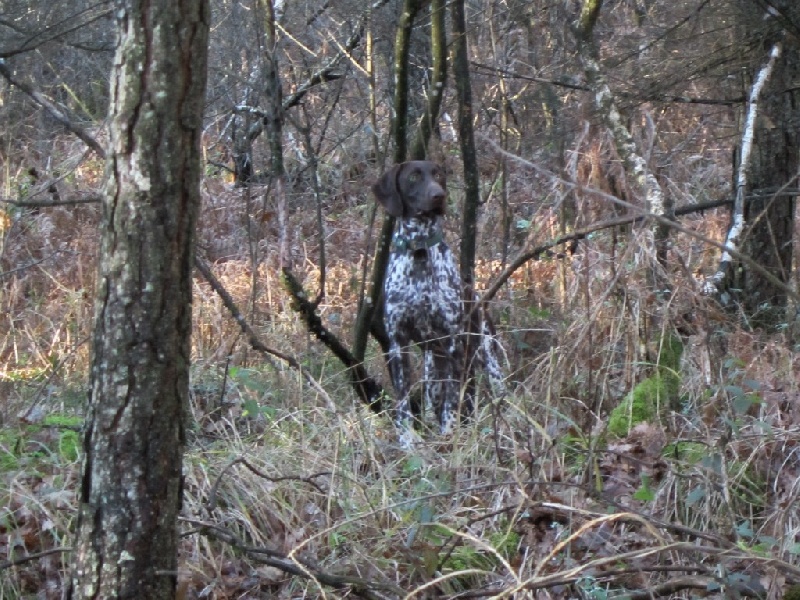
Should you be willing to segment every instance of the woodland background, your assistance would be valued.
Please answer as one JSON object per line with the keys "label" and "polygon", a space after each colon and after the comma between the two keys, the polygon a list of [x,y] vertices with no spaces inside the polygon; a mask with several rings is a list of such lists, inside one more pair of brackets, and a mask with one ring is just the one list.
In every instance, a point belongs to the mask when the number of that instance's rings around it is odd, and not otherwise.
{"label": "woodland background", "polygon": [[[447,80],[436,120],[424,118],[436,76],[435,2],[212,0],[197,255],[209,271],[194,273],[189,422],[185,455],[176,598],[433,597],[651,598],[658,597],[790,598],[800,584],[798,284],[795,205],[800,127],[800,8],[791,0],[457,0],[445,6]],[[67,586],[78,502],[100,234],[110,80],[116,42],[112,2],[0,1],[0,555],[0,598],[61,598]],[[446,441],[427,431],[424,445],[411,454],[398,450],[390,420],[369,410],[350,382],[347,367],[308,330],[323,327],[363,362],[369,380],[391,392],[380,346],[371,337],[359,351],[357,316],[369,292],[382,218],[369,187],[427,124],[432,126],[423,153],[447,167],[450,202],[447,236],[453,249],[465,248],[464,203],[476,183],[475,288],[486,299],[507,356],[509,397],[484,399],[474,420]],[[477,168],[465,173],[458,95],[468,76]],[[452,14],[466,11],[467,75],[455,64]],[[406,64],[395,43],[403,13],[416,4]],[[397,94],[398,66],[408,68],[408,94]],[[750,95],[766,65],[768,77],[757,98]],[[397,131],[399,110],[408,115],[408,132]],[[234,303],[248,326],[244,332],[230,312]],[[721,252],[727,238],[736,243],[732,257]],[[751,134],[753,158],[741,160]],[[290,291],[288,272],[305,291]],[[729,236],[738,215],[745,226]]]}

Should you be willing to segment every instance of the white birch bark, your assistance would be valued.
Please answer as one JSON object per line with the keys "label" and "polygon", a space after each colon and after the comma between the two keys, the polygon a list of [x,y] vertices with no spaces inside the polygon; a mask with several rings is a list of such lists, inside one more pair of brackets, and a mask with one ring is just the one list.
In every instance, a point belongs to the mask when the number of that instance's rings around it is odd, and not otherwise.
{"label": "white birch bark", "polygon": [[720,287],[726,277],[730,273],[734,260],[730,250],[737,251],[740,238],[745,227],[744,210],[744,200],[745,192],[748,182],[748,176],[758,110],[758,101],[762,91],[772,72],[775,64],[781,53],[781,43],[776,43],[771,49],[769,59],[759,72],[753,85],[749,96],[747,113],[742,140],[740,162],[737,177],[735,201],[731,224],[725,243],[726,248],[721,255],[719,267],[715,273],[704,282],[703,292],[709,295],[716,295],[720,293]]}

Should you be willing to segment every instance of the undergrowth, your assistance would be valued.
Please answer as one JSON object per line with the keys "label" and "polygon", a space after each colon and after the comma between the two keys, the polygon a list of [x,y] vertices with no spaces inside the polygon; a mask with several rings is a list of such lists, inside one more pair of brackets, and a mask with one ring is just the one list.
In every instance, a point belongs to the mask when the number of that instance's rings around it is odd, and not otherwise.
{"label": "undergrowth", "polygon": [[[281,287],[277,258],[266,249],[254,263],[243,238],[241,191],[209,179],[198,245],[265,343],[295,356],[320,385],[312,387],[285,364],[251,350],[215,293],[199,277],[195,281],[192,379],[179,580],[185,598],[413,597],[534,595],[601,599],[679,594],[778,597],[785,586],[800,581],[798,357],[783,335],[750,331],[696,292],[695,282],[676,275],[672,302],[663,313],[663,350],[642,348],[632,304],[649,309],[652,296],[638,274],[647,260],[634,231],[626,242],[601,234],[582,242],[575,256],[529,262],[512,277],[491,307],[507,357],[509,397],[483,400],[474,419],[448,439],[424,431],[422,444],[410,454],[399,450],[389,418],[372,414],[357,402],[341,364],[309,337]],[[11,276],[0,294],[2,372],[0,376],[0,561],[0,598],[59,597],[67,580],[81,451],[80,427],[86,395],[98,208],[17,212],[4,236],[3,270],[42,261]],[[339,242],[328,246],[327,289],[319,310],[326,325],[348,341],[358,300],[359,250],[367,246],[368,211],[346,204],[336,208]],[[617,431],[608,416],[649,385],[659,409]],[[307,241],[297,269],[312,294],[319,279],[318,248]],[[367,370],[388,385],[378,346],[368,349]],[[503,265],[487,258],[479,263],[478,281],[488,285]],[[721,217],[690,223],[711,237],[719,237]],[[289,215],[294,229],[314,231],[308,210]],[[254,244],[275,247],[279,233],[265,226]],[[554,223],[552,209],[542,205],[528,221]],[[676,237],[673,255],[684,260],[689,241]],[[550,228],[529,231],[529,243],[545,242]],[[495,239],[483,239],[483,256],[498,256]],[[487,205],[486,222],[497,217]]]}

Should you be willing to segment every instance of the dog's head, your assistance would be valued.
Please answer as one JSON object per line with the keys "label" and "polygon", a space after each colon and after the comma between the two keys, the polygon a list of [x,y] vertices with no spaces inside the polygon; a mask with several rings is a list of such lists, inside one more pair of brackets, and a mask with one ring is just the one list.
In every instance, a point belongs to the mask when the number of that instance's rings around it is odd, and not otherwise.
{"label": "dog's head", "polygon": [[373,192],[388,214],[398,218],[406,218],[429,214],[436,215],[443,215],[446,207],[446,177],[443,169],[435,163],[428,161],[409,161],[395,166],[385,173],[372,187]]}

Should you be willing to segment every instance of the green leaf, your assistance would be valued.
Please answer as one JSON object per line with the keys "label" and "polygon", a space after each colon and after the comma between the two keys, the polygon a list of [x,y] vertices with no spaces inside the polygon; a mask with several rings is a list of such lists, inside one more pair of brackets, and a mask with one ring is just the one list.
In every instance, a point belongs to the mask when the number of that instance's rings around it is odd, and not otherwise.
{"label": "green leaf", "polygon": [[435,515],[434,511],[432,507],[429,503],[425,502],[420,505],[418,513],[418,519],[419,523],[424,524],[435,523]]}
{"label": "green leaf", "polygon": [[753,391],[758,391],[762,389],[762,385],[759,381],[748,379],[742,381],[743,385],[747,387]]}
{"label": "green leaf", "polygon": [[715,473],[720,474],[722,470],[722,463],[720,455],[718,453],[714,453],[706,456],[701,460],[701,465],[705,468],[709,469]]}
{"label": "green leaf", "polygon": [[732,396],[736,398],[743,396],[745,393],[741,386],[733,385],[726,385],[723,389]]}
{"label": "green leaf", "polygon": [[425,465],[424,460],[420,456],[416,455],[411,455],[406,458],[402,469],[404,476],[409,476],[418,473],[422,471]]}
{"label": "green leaf", "polygon": [[261,410],[261,408],[257,401],[250,399],[243,402],[243,416],[248,417],[254,417],[258,415]]}
{"label": "green leaf", "polygon": [[687,501],[687,506],[691,507],[701,500],[706,496],[706,491],[704,486],[700,485],[691,490],[692,491],[688,494]]}
{"label": "green leaf", "polygon": [[779,544],[778,540],[775,537],[763,535],[758,537],[758,541],[762,544],[767,548],[776,548]]}
{"label": "green leaf", "polygon": [[749,539],[753,538],[754,534],[750,521],[743,521],[736,526],[736,533],[741,537]]}
{"label": "green leaf", "polygon": [[639,489],[633,494],[633,499],[644,502],[652,502],[655,498],[655,494],[653,490],[649,487],[649,483],[650,477],[646,475],[641,475],[642,483]]}
{"label": "green leaf", "polygon": [[755,404],[760,404],[760,398],[753,394],[744,394],[744,395],[734,397],[733,403],[734,411],[738,414],[744,414]]}

